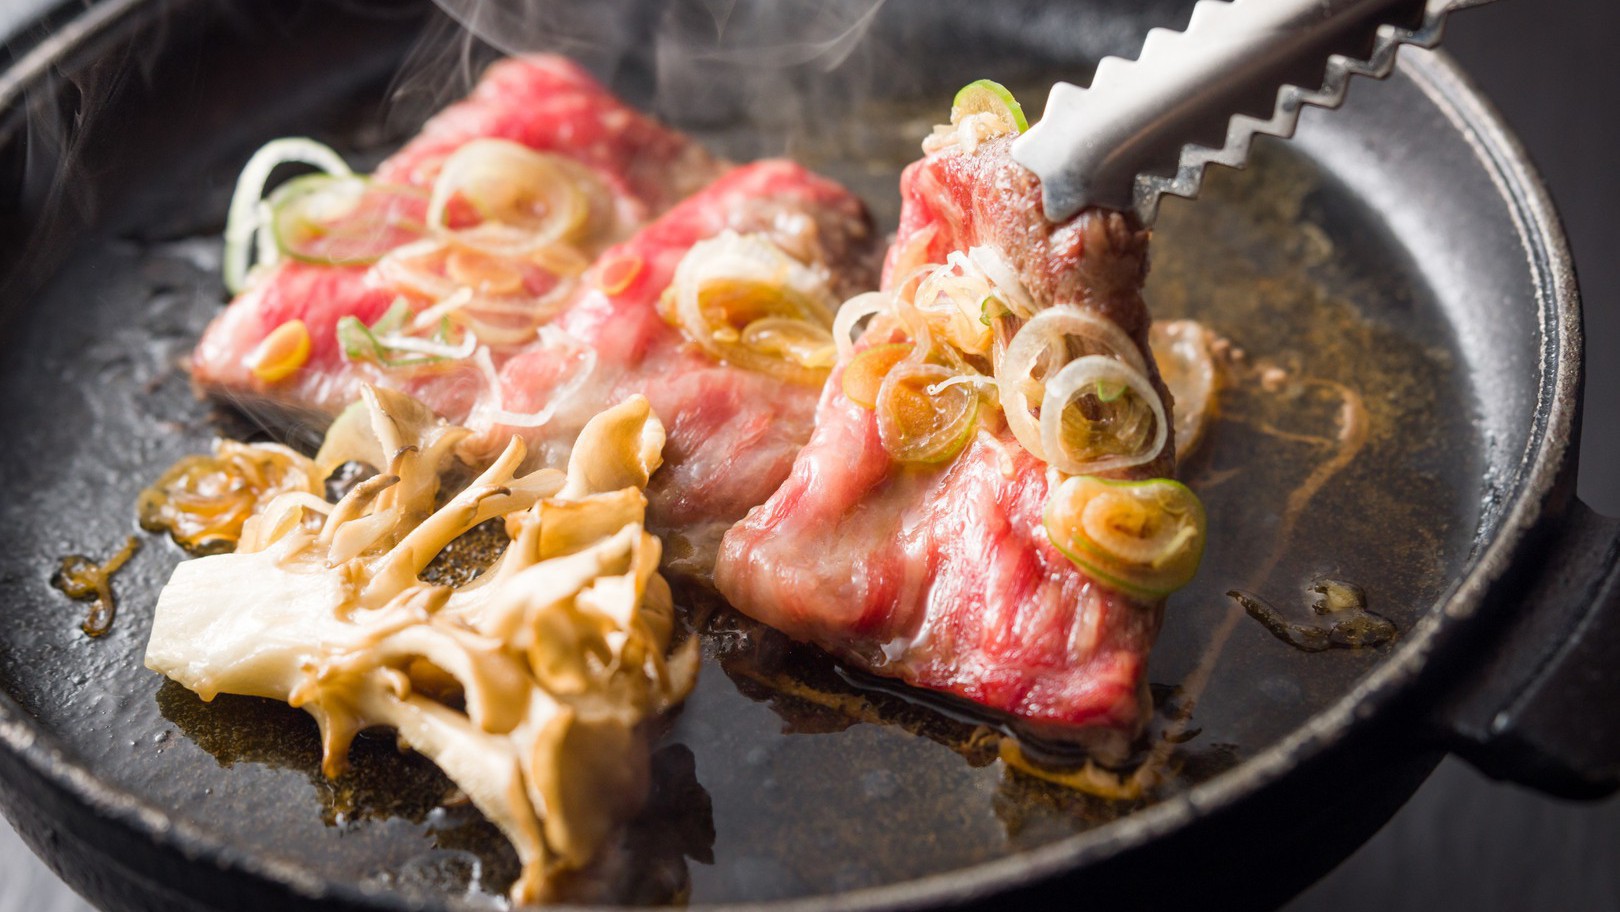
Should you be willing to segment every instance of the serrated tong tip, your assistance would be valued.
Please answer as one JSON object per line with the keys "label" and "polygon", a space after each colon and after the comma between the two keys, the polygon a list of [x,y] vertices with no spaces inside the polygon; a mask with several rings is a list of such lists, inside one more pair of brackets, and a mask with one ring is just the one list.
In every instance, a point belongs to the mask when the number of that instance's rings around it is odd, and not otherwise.
{"label": "serrated tong tip", "polygon": [[1013,144],[1013,158],[1042,178],[1045,214],[1052,221],[1064,221],[1090,205],[1135,212],[1144,224],[1152,224],[1164,194],[1195,198],[1207,167],[1215,163],[1241,169],[1256,135],[1293,136],[1304,106],[1336,108],[1343,104],[1351,76],[1387,77],[1400,45],[1435,46],[1450,12],[1493,0],[1200,0],[1185,30],[1152,29],[1135,61],[1114,57],[1101,60],[1089,88],[1061,82],[1052,87],[1042,118]]}

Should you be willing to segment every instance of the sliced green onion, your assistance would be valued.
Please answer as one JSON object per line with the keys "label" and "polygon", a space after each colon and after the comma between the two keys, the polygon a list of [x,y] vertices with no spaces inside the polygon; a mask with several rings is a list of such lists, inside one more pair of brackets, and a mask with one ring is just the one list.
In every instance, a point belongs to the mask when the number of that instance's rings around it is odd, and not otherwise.
{"label": "sliced green onion", "polygon": [[263,382],[272,383],[285,379],[298,371],[308,361],[311,350],[311,339],[306,325],[302,320],[292,319],[279,325],[266,336],[246,358],[252,373]]}
{"label": "sliced green onion", "polygon": [[306,164],[337,176],[348,176],[353,173],[341,156],[329,147],[306,138],[284,138],[267,143],[252,156],[240,175],[231,201],[225,235],[226,242],[223,267],[225,284],[232,293],[239,293],[244,287],[252,253],[253,238],[264,223],[260,205],[270,174],[280,165],[292,163]]}
{"label": "sliced green onion", "polygon": [[[455,235],[464,244],[495,255],[523,256],[552,243],[577,241],[588,226],[592,212],[592,197],[604,194],[595,177],[576,162],[504,139],[484,138],[468,141],[446,160],[434,185],[427,216],[429,227]],[[460,225],[455,214],[458,202],[478,217],[475,226]]]}
{"label": "sliced green onion", "polygon": [[873,346],[862,351],[849,361],[842,374],[842,389],[850,400],[867,409],[875,409],[882,384],[891,370],[912,353],[914,347],[908,343],[892,343]]}
{"label": "sliced green onion", "polygon": [[919,283],[911,299],[911,306],[932,323],[936,334],[964,355],[988,356],[994,337],[992,330],[982,321],[982,302],[986,295],[995,292],[991,283],[964,253],[954,250],[949,256],[945,267],[934,270]]}
{"label": "sliced green onion", "polygon": [[1159,599],[1187,584],[1194,577],[1202,557],[1206,534],[1206,517],[1200,501],[1192,491],[1175,480],[1116,481],[1078,475],[1065,480],[1050,493],[1044,513],[1044,525],[1053,544],[1098,583],[1139,598]]}
{"label": "sliced green onion", "polygon": [[807,369],[818,370],[830,369],[836,359],[836,348],[831,334],[824,326],[804,320],[771,316],[758,319],[748,324],[743,330],[740,337],[741,344],[755,352],[789,361]]}
{"label": "sliced green onion", "polygon": [[1218,380],[1214,357],[1210,348],[1212,332],[1194,320],[1156,321],[1150,329],[1150,346],[1162,378],[1174,401],[1173,426],[1177,459],[1182,460],[1196,449],[1218,410],[1217,391]]}
{"label": "sliced green onion", "polygon": [[905,361],[895,365],[888,373],[878,390],[876,405],[879,436],[886,450],[898,461],[912,463],[941,463],[952,459],[964,448],[974,430],[981,397],[972,384],[946,384],[957,376],[954,372],[940,365]]}
{"label": "sliced green onion", "polygon": [[1005,126],[1004,132],[1023,132],[1030,128],[1021,106],[1011,92],[1000,83],[987,79],[979,79],[963,87],[953,98],[951,123],[958,123],[967,116],[984,113],[991,114]]}
{"label": "sliced green onion", "polygon": [[[450,343],[451,323],[442,318],[433,339],[416,339],[401,334],[414,314],[404,299],[396,299],[392,306],[370,327],[354,316],[345,316],[338,321],[336,328],[337,338],[347,360],[369,360],[389,368],[421,366],[466,358],[473,354],[478,340],[472,333],[464,333],[459,343]],[[397,352],[407,353],[402,358]]]}
{"label": "sliced green onion", "polygon": [[987,327],[993,326],[995,320],[1011,315],[1012,311],[1000,298],[993,293],[985,295],[979,302],[979,322]]}
{"label": "sliced green onion", "polygon": [[792,382],[821,385],[837,351],[834,338],[827,327],[834,321],[826,274],[793,258],[763,234],[740,235],[729,230],[693,246],[679,263],[661,306],[683,334],[713,357],[744,369],[769,373]]}
{"label": "sliced green onion", "polygon": [[1015,316],[1026,319],[1032,317],[1041,310],[1019,277],[1017,272],[999,248],[987,244],[970,248],[966,256],[986,277],[993,285],[998,297]]}
{"label": "sliced green onion", "polygon": [[1053,306],[1034,315],[1017,332],[996,365],[995,375],[1000,389],[1000,402],[1010,428],[1018,440],[1032,455],[1072,474],[1086,474],[1085,470],[1073,471],[1054,461],[1044,443],[1041,423],[1031,410],[1043,402],[1046,383],[1077,355],[1107,355],[1140,372],[1145,371],[1145,360],[1134,342],[1116,323],[1066,304]]}
{"label": "sliced green onion", "polygon": [[[893,304],[891,296],[882,292],[869,291],[848,299],[838,310],[832,325],[832,332],[840,359],[847,359],[853,355],[855,341],[858,337],[858,328],[865,321],[892,310]],[[860,328],[859,332],[865,332],[864,328]]]}
{"label": "sliced green onion", "polygon": [[1082,475],[1128,468],[1155,460],[1164,448],[1169,431],[1162,399],[1142,371],[1106,355],[1090,355],[1073,360],[1045,382],[1039,424],[1042,445],[1047,463],[1065,474]]}
{"label": "sliced green onion", "polygon": [[331,265],[355,265],[372,263],[392,250],[422,238],[426,231],[423,221],[428,195],[414,188],[376,183],[362,177],[313,174],[298,177],[278,187],[269,199],[271,231],[278,251],[300,261]]}

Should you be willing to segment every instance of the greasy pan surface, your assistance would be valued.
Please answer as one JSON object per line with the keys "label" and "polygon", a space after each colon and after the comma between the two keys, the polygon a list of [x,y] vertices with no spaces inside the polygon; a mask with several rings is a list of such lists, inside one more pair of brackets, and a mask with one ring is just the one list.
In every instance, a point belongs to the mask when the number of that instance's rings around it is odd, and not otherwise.
{"label": "greasy pan surface", "polygon": [[[1217,174],[1198,205],[1170,202],[1158,227],[1149,302],[1158,317],[1199,316],[1258,361],[1310,382],[1264,395],[1249,376],[1187,475],[1211,511],[1211,549],[1198,582],[1172,599],[1150,673],[1162,711],[1194,710],[1163,787],[1127,803],[1082,797],[1008,770],[975,732],[982,719],[877,686],[692,599],[708,657],[697,691],[659,743],[654,803],[603,867],[572,887],[580,900],[737,902],[843,895],[849,905],[926,903],[964,897],[1124,853],[1182,829],[1345,744],[1355,709],[1394,706],[1425,657],[1453,652],[1483,591],[1539,508],[1569,432],[1573,312],[1539,198],[1497,129],[1443,62],[1413,54],[1390,85],[1360,86],[1348,111],[1308,119],[1297,145],[1269,144],[1250,172]],[[320,778],[314,723],[287,707],[225,696],[208,705],[140,667],[153,603],[180,552],[152,535],[115,582],[121,611],[110,635],[92,642],[77,629],[84,610],[48,585],[63,555],[109,556],[132,531],[134,495],[176,457],[257,429],[192,397],[179,361],[221,302],[218,235],[234,172],[257,145],[277,135],[312,134],[367,162],[386,151],[476,71],[438,41],[418,42],[431,19],[348,4],[293,4],[271,16],[253,4],[122,4],[130,9],[63,62],[77,91],[50,77],[33,83],[0,123],[0,166],[24,194],[0,234],[8,243],[0,296],[0,734],[12,750],[5,772],[45,777],[155,841],[283,884],[282,890],[367,904],[482,902],[503,891],[516,869],[498,834],[467,806],[445,806],[449,784],[422,759],[399,754],[387,736],[360,741],[352,774],[334,783]],[[1099,53],[1130,52],[1147,27],[1184,21],[1184,4],[1103,3],[1062,15],[1008,4],[994,23],[949,4],[889,3],[838,67],[762,65],[773,53],[709,53],[713,22],[680,5],[645,37],[662,43],[659,56],[602,45],[575,49],[617,88],[734,157],[786,152],[851,184],[892,227],[895,175],[956,86],[984,74],[1030,87],[1079,76]],[[1391,645],[1308,654],[1281,642],[1224,595],[1236,587],[1287,608],[1323,575],[1358,583],[1400,633]],[[87,126],[66,173],[55,173],[55,130],[71,115]],[[1383,777],[1410,789],[1434,758],[1412,747],[1412,768]],[[1349,396],[1360,408],[1353,448],[1343,425]],[[905,49],[959,45],[945,60]],[[26,820],[26,799],[0,799]],[[66,870],[75,881],[119,875]]]}

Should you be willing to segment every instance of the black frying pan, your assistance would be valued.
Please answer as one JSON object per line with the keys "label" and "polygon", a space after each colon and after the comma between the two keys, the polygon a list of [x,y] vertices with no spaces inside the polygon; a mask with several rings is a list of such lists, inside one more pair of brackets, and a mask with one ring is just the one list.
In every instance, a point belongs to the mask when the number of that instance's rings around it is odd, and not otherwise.
{"label": "black frying pan", "polygon": [[[1346,111],[1310,115],[1295,144],[1268,144],[1249,172],[1217,175],[1198,204],[1170,203],[1159,225],[1150,300],[1158,316],[1198,315],[1249,351],[1362,394],[1369,424],[1364,445],[1292,515],[1289,500],[1326,460],[1316,446],[1266,432],[1274,401],[1233,408],[1189,470],[1216,523],[1201,578],[1174,599],[1150,667],[1164,730],[1178,712],[1193,713],[1161,786],[1129,802],[1088,798],[1006,770],[973,734],[983,719],[855,675],[694,598],[689,607],[710,655],[698,691],[661,737],[652,805],[599,868],[571,888],[588,902],[776,903],[771,908],[916,908],[1027,903],[1117,909],[1219,899],[1223,907],[1274,905],[1326,870],[1381,824],[1451,749],[1492,772],[1568,796],[1602,795],[1620,779],[1620,743],[1582,708],[1614,700],[1616,527],[1571,500],[1581,365],[1578,300],[1564,242],[1544,193],[1494,115],[1444,58],[1409,51],[1389,84],[1361,87]],[[431,767],[376,737],[358,745],[354,773],[333,784],[320,779],[313,723],[286,707],[225,696],[208,705],[140,668],[152,605],[179,552],[153,536],[115,582],[122,606],[111,634],[92,642],[77,629],[83,608],[48,586],[59,557],[110,554],[132,530],[133,496],[176,456],[202,449],[213,434],[263,431],[194,399],[177,362],[220,302],[217,236],[232,178],[251,150],[273,135],[313,133],[364,161],[380,155],[464,85],[488,50],[459,43],[427,9],[391,2],[108,1],[63,15],[57,35],[0,73],[0,773],[0,807],[61,876],[108,909],[478,908],[515,873],[509,850]],[[949,4],[890,0],[858,42],[824,42],[826,21],[790,22],[764,52],[715,47],[714,19],[702,4],[614,5],[611,30],[572,48],[620,91],[737,158],[787,152],[852,184],[892,225],[895,171],[955,86],[986,74],[1018,87],[1077,77],[1102,53],[1132,53],[1148,26],[1182,24],[1187,3]],[[1285,607],[1323,575],[1358,582],[1400,635],[1368,649],[1301,653],[1246,616],[1224,593],[1238,587]],[[766,27],[738,15],[731,35]],[[1317,421],[1305,402],[1283,417]]]}

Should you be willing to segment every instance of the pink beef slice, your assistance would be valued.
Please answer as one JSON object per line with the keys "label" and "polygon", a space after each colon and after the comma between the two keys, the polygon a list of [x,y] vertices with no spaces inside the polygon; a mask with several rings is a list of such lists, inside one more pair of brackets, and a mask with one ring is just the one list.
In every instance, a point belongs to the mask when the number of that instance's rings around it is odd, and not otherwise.
{"label": "pink beef slice", "polygon": [[[659,314],[658,303],[682,257],[698,242],[728,230],[765,233],[800,260],[826,266],[839,300],[877,284],[878,243],[863,205],[844,188],[786,160],[769,160],[738,167],[642,229],[628,241],[605,252],[583,283],[589,290],[530,347],[507,362],[501,373],[505,409],[528,414],[556,401],[557,411],[544,427],[529,429],[494,426],[483,435],[492,448],[517,432],[527,437],[536,462],[562,466],[580,427],[596,412],[633,394],[645,394],[668,432],[662,465],[649,486],[649,527],[664,538],[666,570],[700,581],[708,580],[722,533],[783,484],[799,450],[810,437],[819,389],[719,362],[690,342]],[[627,260],[640,264],[631,282],[614,294],[603,292],[594,272]]]}
{"label": "pink beef slice", "polygon": [[[590,168],[611,191],[620,224],[636,225],[663,211],[716,177],[723,166],[686,137],[627,107],[570,60],[553,55],[504,60],[492,66],[470,96],[435,115],[415,138],[377,168],[378,180],[426,188],[431,186],[444,160],[464,143],[477,138],[502,138],[570,158]],[[208,327],[189,361],[198,390],[252,407],[274,409],[317,429],[355,398],[362,381],[403,387],[452,419],[465,417],[476,398],[480,383],[470,366],[400,379],[379,368],[345,361],[334,331],[340,318],[351,315],[371,324],[391,306],[395,293],[368,285],[365,267],[338,267],[286,261],[236,298]],[[313,344],[308,363],[293,376],[270,384],[252,375],[247,356],[274,329],[290,319],[304,320]]]}
{"label": "pink beef slice", "polygon": [[[865,669],[969,700],[1012,717],[1031,734],[1081,745],[1106,762],[1122,760],[1151,711],[1143,670],[1162,618],[1162,602],[1143,603],[1097,585],[1051,544],[1041,523],[1048,482],[1045,465],[1021,448],[995,412],[956,459],[938,467],[897,465],[880,444],[875,415],[843,394],[840,362],[820,396],[813,434],[780,489],[725,535],[714,575],[717,588],[736,608],[796,638],[813,643]],[[1058,226],[1044,220],[1037,178],[1009,158],[1010,137],[987,142],[971,153],[949,149],[912,164],[902,176],[902,223],[888,262],[909,242],[927,243],[930,262],[943,263],[949,252],[986,244],[1000,248],[1038,302],[1074,304],[1116,320],[1147,355],[1148,316],[1140,291],[1146,272],[1147,235],[1118,214],[1089,210]],[[1130,478],[1169,476],[1174,449],[1168,440],[1157,461],[1117,475]]]}

